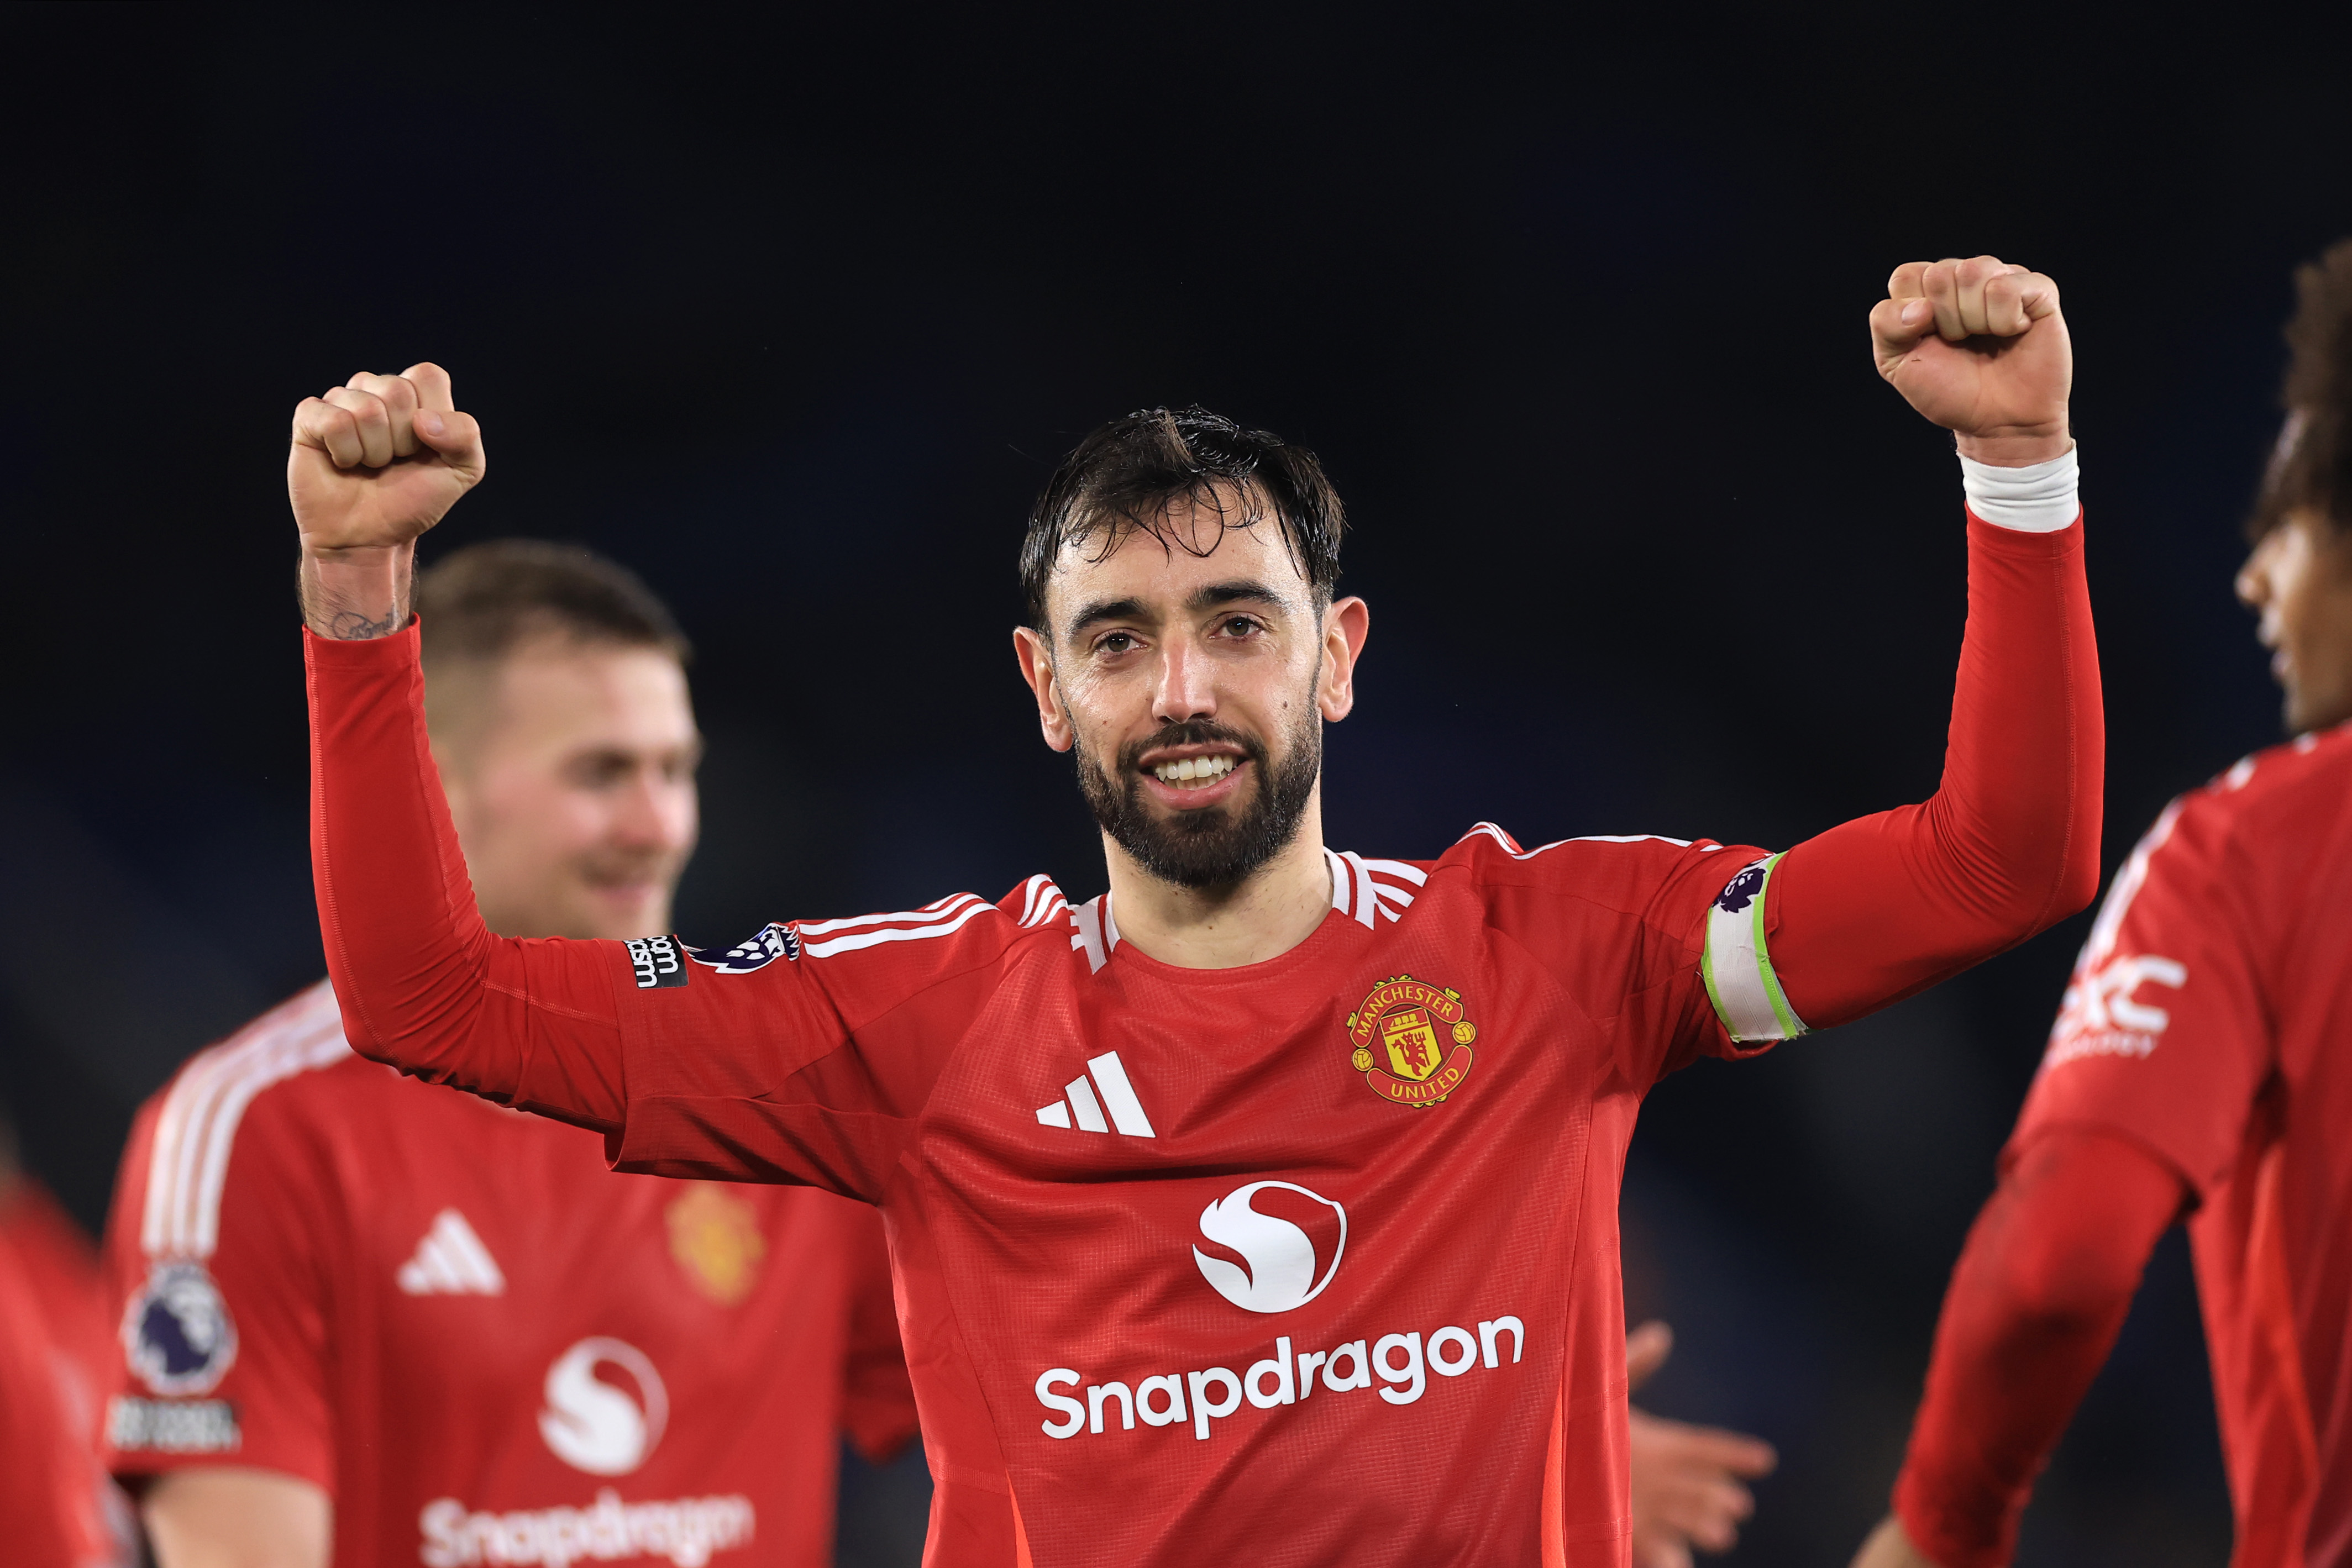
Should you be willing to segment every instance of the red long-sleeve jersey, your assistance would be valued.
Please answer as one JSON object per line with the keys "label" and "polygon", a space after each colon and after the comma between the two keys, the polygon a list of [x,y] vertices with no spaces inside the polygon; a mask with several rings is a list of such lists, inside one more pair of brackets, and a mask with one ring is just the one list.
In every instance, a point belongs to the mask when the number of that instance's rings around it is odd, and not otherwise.
{"label": "red long-sleeve jersey", "polygon": [[[2004,1163],[2003,1184],[1956,1271],[1895,1506],[1916,1542],[1946,1568],[1990,1568],[2008,1560],[2030,1483],[2105,1353],[2150,1249],[2175,1212],[2186,1207],[2238,1531],[2235,1568],[2302,1568],[2352,1563],[2352,1253],[2339,1235],[2352,1196],[2352,1056],[2344,1047],[2352,972],[2352,919],[2334,895],[2352,864],[2352,727],[2341,727],[2250,758],[2167,809],[2118,873],[2076,968]],[[1986,1369],[2030,1355],[2042,1375],[1986,1377]],[[2065,1172],[2062,1180],[2033,1179],[2036,1164]]]}
{"label": "red long-sleeve jersey", "polygon": [[642,1563],[656,1568],[817,1568],[831,1562],[837,1447],[845,1431],[874,1456],[903,1445],[914,1426],[880,1232],[872,1211],[814,1191],[614,1177],[592,1134],[404,1081],[346,1047],[335,998],[321,981],[193,1059],[141,1109],[125,1149],[105,1244],[117,1333],[107,1372],[101,1456],[127,1481],[226,1464],[310,1481],[331,1500],[336,1568],[478,1568],[485,1563]]}
{"label": "red long-sleeve jersey", "polygon": [[413,632],[374,643],[311,642],[316,868],[326,947],[353,1045],[410,1071],[600,1130],[623,1169],[816,1185],[882,1206],[936,1491],[929,1560],[958,1564],[1622,1563],[1627,1558],[1624,1364],[1615,1216],[1622,1156],[1641,1097],[1661,1075],[1701,1054],[1739,1055],[1920,989],[2079,907],[2095,891],[2102,735],[2080,528],[2030,536],[1970,521],[1969,613],[1942,788],[1928,803],[1839,826],[1786,853],[1652,836],[1571,840],[1530,852],[1484,824],[1433,862],[1330,853],[1332,912],[1297,948],[1237,970],[1181,970],[1123,944],[1108,897],[1072,909],[1041,875],[993,904],[966,894],[898,914],[779,923],[735,947],[497,939],[480,925],[425,744]]}

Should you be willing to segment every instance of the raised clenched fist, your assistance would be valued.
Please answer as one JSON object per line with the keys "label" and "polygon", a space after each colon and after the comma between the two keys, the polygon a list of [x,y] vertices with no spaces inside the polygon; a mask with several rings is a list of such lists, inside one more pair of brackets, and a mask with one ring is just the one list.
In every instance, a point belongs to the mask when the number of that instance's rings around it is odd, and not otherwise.
{"label": "raised clenched fist", "polygon": [[478,424],[471,416],[455,411],[449,375],[440,366],[425,361],[394,377],[364,372],[320,397],[305,399],[295,411],[288,469],[289,494],[307,552],[404,546],[434,527],[486,471],[486,458]]}
{"label": "raised clenched fist", "polygon": [[2045,276],[1988,256],[1961,260],[1906,263],[1888,280],[1888,298],[1873,308],[1870,319],[1877,369],[1926,419],[1955,432],[1963,455],[1989,463],[2020,466],[2058,456],[2068,448],[2067,408],[2072,371],[2071,346],[2055,283]]}

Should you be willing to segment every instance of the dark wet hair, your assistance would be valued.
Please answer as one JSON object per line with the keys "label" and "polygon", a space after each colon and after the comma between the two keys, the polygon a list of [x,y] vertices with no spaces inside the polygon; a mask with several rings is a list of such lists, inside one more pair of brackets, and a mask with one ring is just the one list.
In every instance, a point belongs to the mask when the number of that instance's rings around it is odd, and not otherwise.
{"label": "dark wet hair", "polygon": [[454,661],[489,661],[503,657],[522,641],[550,632],[583,643],[658,649],[686,663],[691,648],[667,607],[629,570],[581,546],[525,539],[499,539],[465,546],[418,574],[414,600],[421,619],[422,657],[428,666]]}
{"label": "dark wet hair", "polygon": [[1242,512],[1225,522],[1229,528],[1275,520],[1319,606],[1330,601],[1346,521],[1341,503],[1314,453],[1196,406],[1175,411],[1160,407],[1138,411],[1092,431],[1063,461],[1033,509],[1020,557],[1020,570],[1030,625],[1045,632],[1046,587],[1064,547],[1099,541],[1094,559],[1105,559],[1134,531],[1150,532],[1167,548],[1192,549],[1166,526],[1167,507],[1179,499],[1223,513],[1221,482],[1240,495]]}
{"label": "dark wet hair", "polygon": [[2248,538],[2259,540],[2293,512],[2308,508],[2340,531],[2352,529],[2352,238],[2334,244],[2320,258],[2297,269],[2297,308],[2284,330],[2291,357],[2280,399],[2287,414],[2247,526]]}

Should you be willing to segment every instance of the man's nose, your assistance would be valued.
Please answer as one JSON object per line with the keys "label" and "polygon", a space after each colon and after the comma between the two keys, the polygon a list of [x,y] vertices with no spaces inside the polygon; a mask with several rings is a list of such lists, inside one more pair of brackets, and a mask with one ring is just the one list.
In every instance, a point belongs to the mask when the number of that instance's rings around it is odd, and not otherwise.
{"label": "man's nose", "polygon": [[690,845],[694,835],[696,814],[693,785],[680,785],[664,777],[658,769],[648,768],[638,770],[624,791],[613,822],[614,838],[629,848],[674,852]]}
{"label": "man's nose", "polygon": [[1158,685],[1154,695],[1154,720],[1163,724],[1180,723],[1193,719],[1213,717],[1216,708],[1213,663],[1187,638],[1178,637],[1164,643],[1160,657]]}
{"label": "man's nose", "polygon": [[2260,569],[2258,557],[2251,557],[2235,576],[2234,584],[2236,595],[2242,603],[2258,611],[2263,607],[2269,596],[2267,576]]}

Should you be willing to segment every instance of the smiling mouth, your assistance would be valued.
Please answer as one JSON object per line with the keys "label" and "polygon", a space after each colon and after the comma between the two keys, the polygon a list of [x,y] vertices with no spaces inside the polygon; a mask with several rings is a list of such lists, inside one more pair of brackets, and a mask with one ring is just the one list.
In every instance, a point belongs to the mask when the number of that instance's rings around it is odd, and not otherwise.
{"label": "smiling mouth", "polygon": [[1163,761],[1148,770],[1162,783],[1179,790],[1202,789],[1221,780],[1234,769],[1242,759],[1232,756],[1212,756]]}

